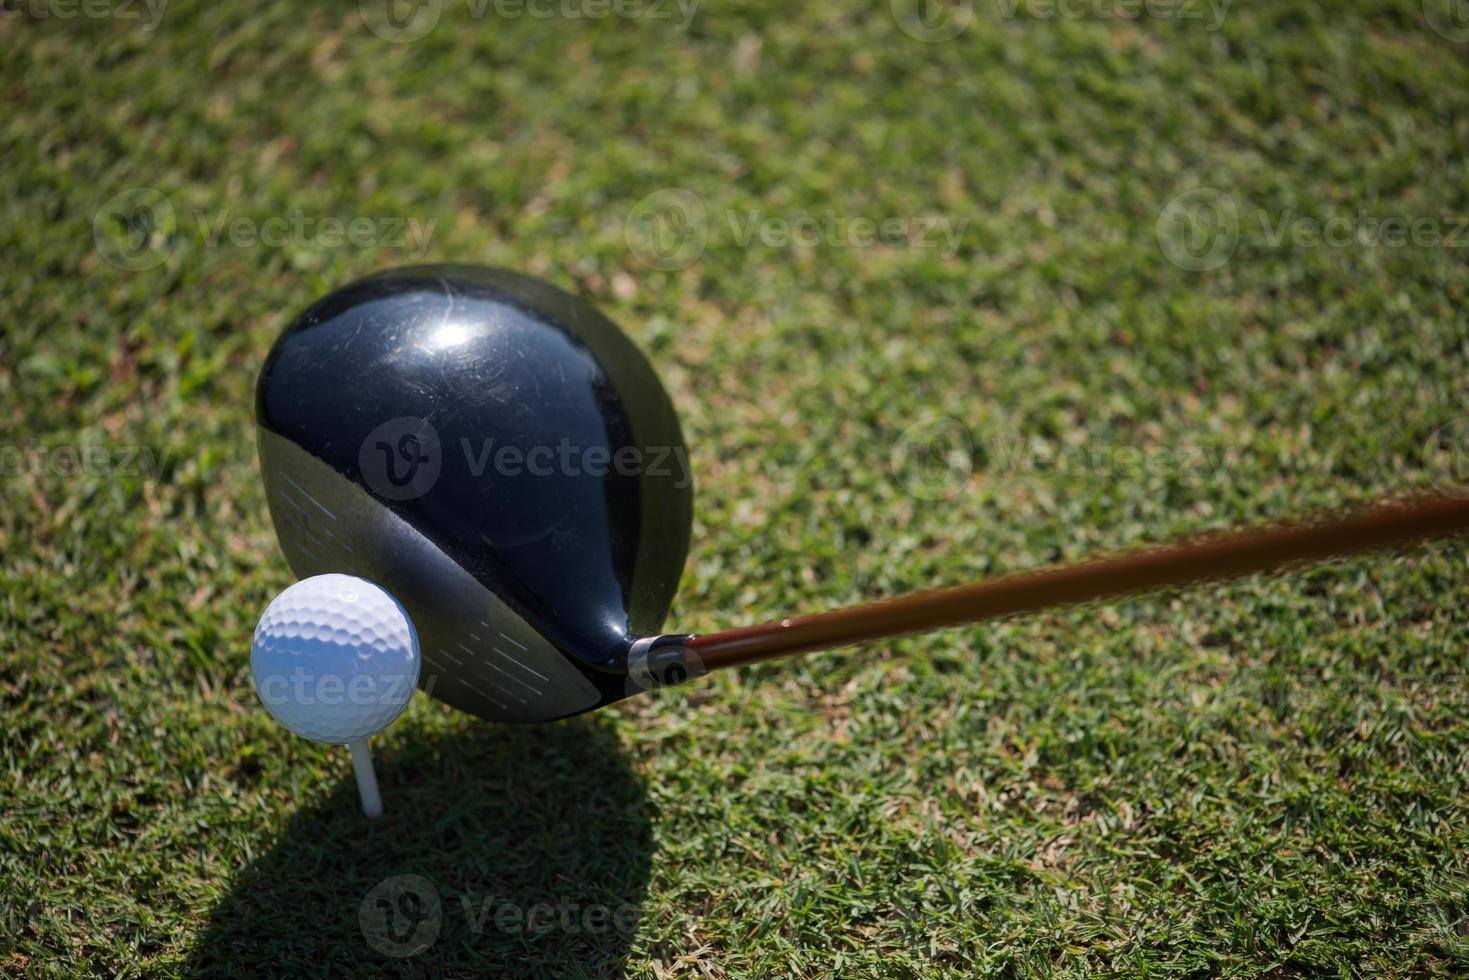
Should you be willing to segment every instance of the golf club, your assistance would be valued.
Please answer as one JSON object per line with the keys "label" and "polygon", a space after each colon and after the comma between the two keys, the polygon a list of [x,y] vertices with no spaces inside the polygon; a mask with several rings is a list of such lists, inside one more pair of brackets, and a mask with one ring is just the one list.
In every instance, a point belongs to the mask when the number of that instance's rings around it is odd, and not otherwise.
{"label": "golf club", "polygon": [[317,302],[288,327],[266,358],[257,389],[258,446],[269,506],[283,552],[298,577],[344,572],[379,584],[408,610],[423,646],[420,686],[431,695],[474,715],[505,722],[536,722],[573,715],[710,670],[1071,604],[1260,573],[1469,531],[1469,498],[1437,494],[1378,502],[1355,513],[1210,536],[951,589],[704,635],[662,633],[689,547],[693,492],[687,452],[670,398],[646,359],[615,325],[587,303],[537,279],[473,266],[425,266],[384,272],[353,283]]}

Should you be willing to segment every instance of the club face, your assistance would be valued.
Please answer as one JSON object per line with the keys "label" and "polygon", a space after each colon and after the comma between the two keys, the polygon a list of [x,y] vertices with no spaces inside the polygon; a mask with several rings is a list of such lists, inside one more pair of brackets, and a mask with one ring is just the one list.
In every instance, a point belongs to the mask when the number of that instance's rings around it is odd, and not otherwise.
{"label": "club face", "polygon": [[420,632],[424,662],[420,685],[435,697],[483,717],[507,721],[547,720],[584,711],[626,696],[627,653],[635,640],[660,630],[686,557],[692,512],[688,458],[671,403],[645,358],[614,325],[589,305],[532,278],[477,267],[439,266],[395,270],[354,283],[313,305],[284,333],[267,358],[257,390],[259,446],[268,499],[282,549],[297,576],[340,570],[376,581],[404,603]]}

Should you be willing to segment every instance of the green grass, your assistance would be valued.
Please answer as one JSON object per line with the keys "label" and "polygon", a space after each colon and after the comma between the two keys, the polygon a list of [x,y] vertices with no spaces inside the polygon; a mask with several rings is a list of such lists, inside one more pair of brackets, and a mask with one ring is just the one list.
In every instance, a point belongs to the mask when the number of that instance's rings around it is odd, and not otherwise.
{"label": "green grass", "polygon": [[[0,462],[0,907],[0,974],[722,976],[1465,975],[1469,969],[1469,700],[1463,545],[859,648],[736,672],[544,729],[500,729],[421,698],[378,745],[389,816],[370,826],[356,812],[346,755],[289,736],[258,708],[246,666],[254,617],[291,577],[275,545],[254,463],[251,385],[272,338],[299,308],[354,276],[421,257],[390,242],[330,247],[300,235],[278,247],[210,239],[219,219],[382,217],[434,224],[423,258],[504,265],[541,275],[600,304],[651,355],[681,409],[699,488],[694,546],[672,622],[701,631],[1364,498],[1433,481],[1424,439],[1469,410],[1469,247],[1272,244],[1282,217],[1463,220],[1469,213],[1469,47],[1431,29],[1446,4],[1400,0],[1234,4],[1218,32],[1197,21],[1005,18],[986,0],[957,39],[921,44],[898,29],[885,4],[706,2],[683,32],[666,20],[473,17],[456,1],[421,41],[391,44],[367,30],[355,4],[173,2],[154,31],[122,19],[0,17]],[[736,231],[754,215],[967,220],[957,249],[742,244]],[[675,186],[697,193],[709,213],[708,249],[686,269],[652,270],[629,249],[624,220],[648,194]],[[1194,272],[1169,262],[1155,232],[1170,200],[1198,186],[1225,193],[1240,217],[1237,249],[1222,267]],[[415,957],[387,958],[363,936],[358,909],[385,877],[423,875],[440,898],[438,938]],[[979,447],[962,493],[929,500],[890,459],[910,425],[936,416],[960,422]],[[128,272],[94,242],[94,217],[114,195],[143,186],[165,194],[178,220]],[[1217,466],[1040,465],[1063,448],[1214,451]],[[542,905],[627,913],[599,930],[502,928],[493,913]],[[1018,438],[1036,447],[1038,465],[1005,465]],[[102,454],[73,473],[67,447]]]}

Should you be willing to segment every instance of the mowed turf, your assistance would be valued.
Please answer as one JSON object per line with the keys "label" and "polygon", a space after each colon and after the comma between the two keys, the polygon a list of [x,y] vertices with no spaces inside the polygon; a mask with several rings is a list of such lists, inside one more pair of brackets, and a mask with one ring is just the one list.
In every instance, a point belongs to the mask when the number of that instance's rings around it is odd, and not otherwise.
{"label": "mowed turf", "polygon": [[[1346,504],[1441,479],[1429,436],[1469,412],[1469,39],[1437,1],[1233,4],[1217,31],[1208,18],[1044,16],[1049,7],[980,1],[956,38],[926,43],[906,4],[704,2],[691,17],[538,17],[448,0],[435,29],[408,44],[382,39],[353,4],[171,2],[158,19],[90,16],[0,17],[0,772],[0,974],[722,976],[1444,975],[1469,974],[1469,707],[1464,544],[864,647],[724,674],[585,718],[527,730],[483,724],[422,697],[377,744],[387,817],[371,825],[358,814],[347,754],[296,739],[264,714],[250,686],[247,645],[258,612],[292,577],[275,544],[255,466],[252,388],[275,333],[316,296],[371,270],[427,259],[496,264],[537,274],[600,305],[650,354],[681,411],[698,487],[694,545],[671,624],[703,631],[1003,572],[1190,532]],[[702,203],[707,247],[662,262],[643,236],[660,200]],[[1440,231],[1393,245],[1390,218]],[[418,905],[373,889],[408,875]],[[370,219],[355,243],[319,223]],[[857,222],[900,221],[874,243]],[[159,200],[174,221],[147,228]],[[1334,217],[1335,243],[1311,237]]]}

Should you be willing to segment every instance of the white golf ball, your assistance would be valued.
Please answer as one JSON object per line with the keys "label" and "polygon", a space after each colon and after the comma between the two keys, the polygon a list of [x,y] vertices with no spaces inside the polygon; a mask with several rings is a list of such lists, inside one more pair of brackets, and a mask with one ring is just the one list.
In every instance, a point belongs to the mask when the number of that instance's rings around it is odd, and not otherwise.
{"label": "white golf ball", "polygon": [[421,671],[418,636],[405,609],[386,591],[365,579],[339,574],[324,574],[300,581],[276,596],[261,617],[252,641],[252,674],[259,698],[271,715],[296,734],[320,742],[345,745],[373,734],[390,725],[406,709]]}

